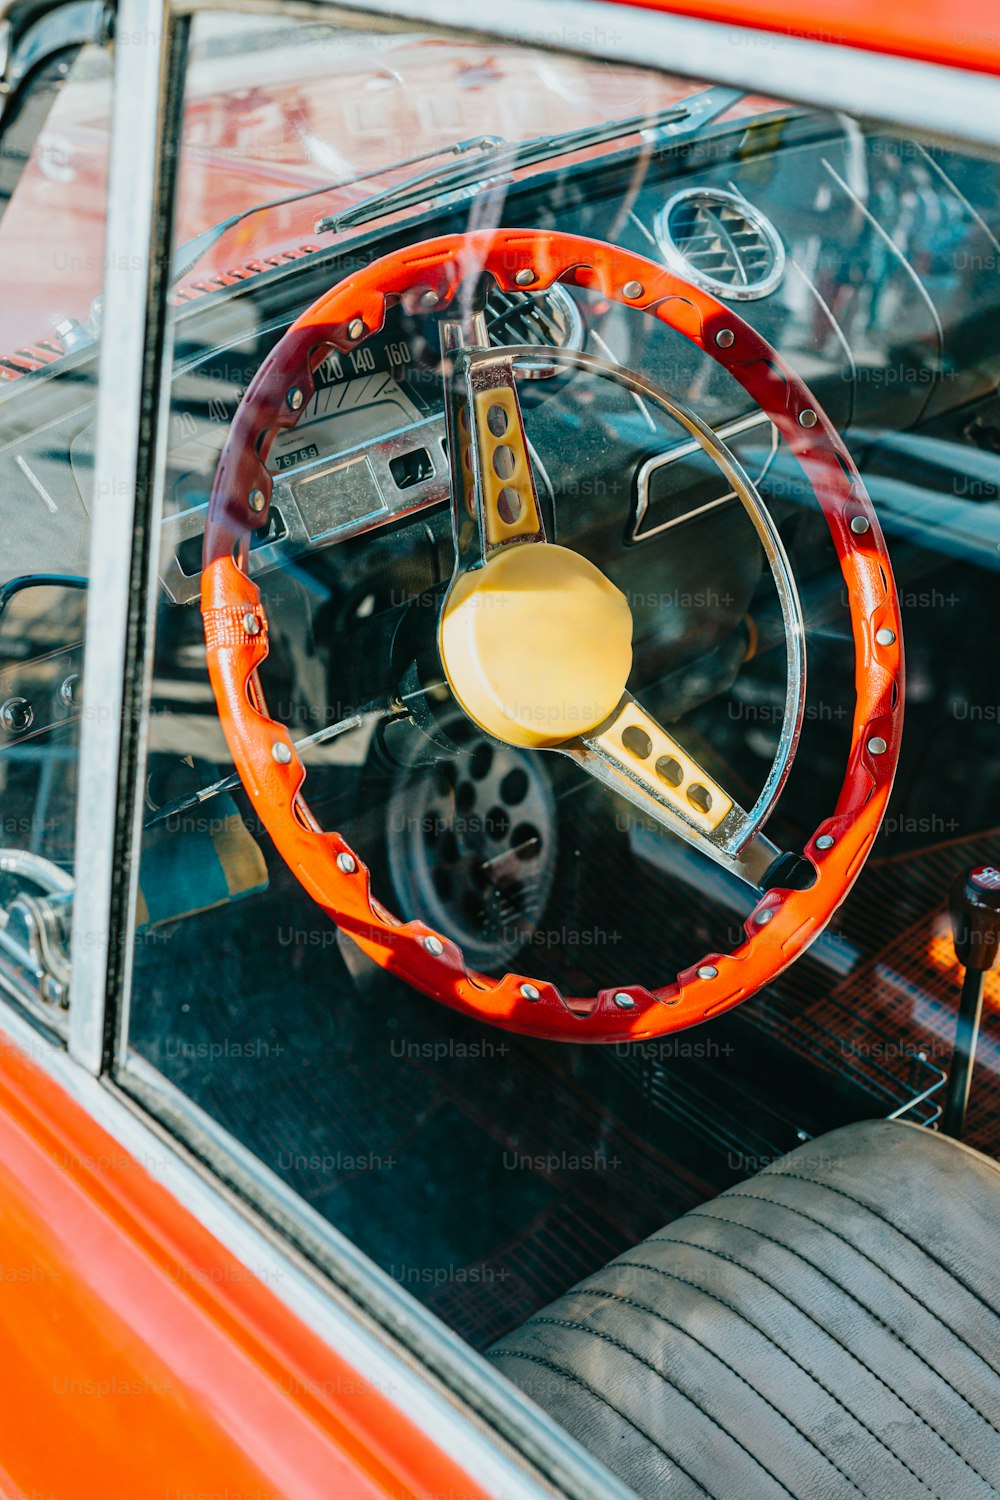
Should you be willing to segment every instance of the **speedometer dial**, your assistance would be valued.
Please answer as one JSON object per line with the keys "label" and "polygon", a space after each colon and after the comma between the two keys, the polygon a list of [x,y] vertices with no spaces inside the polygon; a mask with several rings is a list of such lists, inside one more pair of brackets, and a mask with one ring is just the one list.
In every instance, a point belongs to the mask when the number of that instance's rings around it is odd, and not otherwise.
{"label": "speedometer dial", "polygon": [[346,356],[332,355],[314,372],[315,392],[294,429],[279,433],[271,449],[269,464],[274,474],[285,474],[326,454],[336,454],[419,421],[423,414],[400,382],[409,364],[407,343],[403,340],[387,347],[394,352],[406,351],[407,357],[378,367],[373,350],[361,348]]}
{"label": "speedometer dial", "polygon": [[[384,328],[351,352],[332,352],[313,374],[314,392],[293,428],[279,431],[267,458],[273,484],[270,526],[253,537],[250,573],[261,574],[286,558],[323,547],[364,530],[400,520],[428,506],[445,503],[450,490],[444,416],[441,406],[441,356],[436,319],[409,316],[397,305],[388,311]],[[226,429],[274,334],[273,324],[192,362],[175,380],[167,477],[161,577],[170,597],[181,603],[198,597],[205,510]],[[580,317],[572,298],[560,287],[541,296],[490,293],[486,318],[491,342],[576,343],[581,335]],[[539,367],[532,374],[554,374]]]}

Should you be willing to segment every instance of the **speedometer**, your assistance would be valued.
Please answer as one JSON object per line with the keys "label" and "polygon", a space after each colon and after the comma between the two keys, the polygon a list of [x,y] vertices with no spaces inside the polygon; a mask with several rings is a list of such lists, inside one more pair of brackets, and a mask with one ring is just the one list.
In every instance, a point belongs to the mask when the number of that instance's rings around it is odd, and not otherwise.
{"label": "speedometer", "polygon": [[[389,308],[383,330],[352,351],[331,353],[313,372],[313,393],[293,428],[277,432],[267,458],[273,482],[270,526],[254,535],[249,563],[252,576],[262,574],[294,555],[315,550],[365,530],[401,520],[430,505],[446,503],[449,492],[449,472],[441,394],[440,347],[435,319],[408,316],[399,305]],[[227,425],[275,333],[271,324],[193,361],[175,378],[164,511],[161,578],[169,596],[180,604],[198,598],[205,511]],[[486,304],[490,342],[576,343],[582,338],[579,312],[570,295],[558,287],[538,296],[491,293]]]}
{"label": "speedometer", "polygon": [[273,477],[272,506],[283,516],[287,511],[301,527],[309,546],[325,545],[331,540],[398,517],[449,494],[443,420],[437,402],[430,416],[417,386],[426,346],[420,340],[417,360],[409,337],[385,334],[350,352],[332,352],[313,373],[315,392],[294,428],[279,433],[267,458]]}
{"label": "speedometer", "polygon": [[310,463],[324,455],[335,454],[419,422],[424,414],[405,383],[413,368],[410,342],[406,339],[386,340],[380,348],[363,346],[345,355],[331,354],[314,373],[315,392],[294,428],[276,436],[269,457],[269,466],[276,476]]}
{"label": "speedometer", "polygon": [[[255,536],[249,566],[255,575],[277,565],[285,557],[317,548],[373,525],[381,525],[448,497],[448,473],[444,419],[440,409],[440,383],[434,368],[440,354],[399,308],[391,310],[384,333],[351,352],[330,354],[313,373],[314,392],[293,429],[278,432],[267,459],[273,482],[270,527]],[[176,382],[174,405],[178,412],[169,459],[162,579],[169,596],[181,603],[197,597],[206,504],[222,441],[235,405],[260,363],[250,345],[199,362]],[[178,390],[184,386],[187,409],[179,411]]]}

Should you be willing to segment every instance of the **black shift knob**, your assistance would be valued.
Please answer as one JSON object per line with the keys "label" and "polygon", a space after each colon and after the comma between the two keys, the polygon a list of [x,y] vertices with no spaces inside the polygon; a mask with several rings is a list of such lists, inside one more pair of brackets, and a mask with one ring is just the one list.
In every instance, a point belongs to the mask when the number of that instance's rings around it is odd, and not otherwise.
{"label": "black shift knob", "polygon": [[993,968],[1000,958],[1000,868],[988,865],[977,867],[957,877],[950,886],[949,901],[956,954],[960,963],[968,970],[985,972]]}

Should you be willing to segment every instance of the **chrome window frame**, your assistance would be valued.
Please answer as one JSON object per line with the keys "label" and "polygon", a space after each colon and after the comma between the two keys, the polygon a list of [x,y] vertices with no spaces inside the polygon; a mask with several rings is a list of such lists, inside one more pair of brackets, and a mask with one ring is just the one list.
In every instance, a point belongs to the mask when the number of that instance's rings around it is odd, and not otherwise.
{"label": "chrome window frame", "polygon": [[[79,883],[72,944],[72,983],[67,1048],[41,1034],[20,1011],[0,995],[0,1030],[39,1064],[252,1270],[264,1276],[286,1304],[375,1381],[390,1381],[404,1405],[493,1494],[619,1496],[629,1493],[604,1468],[449,1331],[160,1074],[127,1054],[128,999],[138,860],[137,768],[143,763],[156,584],[155,549],[162,498],[171,331],[167,300],[176,160],[171,133],[181,107],[188,29],[195,13],[234,10],[396,32],[413,29],[477,40],[499,39],[711,79],[822,107],[846,110],[949,140],[1000,146],[995,78],[840,46],[828,37],[811,40],[591,0],[509,0],[469,27],[467,0],[250,0],[118,0],[118,33],[141,41],[116,49],[107,239],[116,245],[116,269],[107,286],[100,367],[90,563],[91,600],[85,636],[84,693],[88,707],[81,733],[76,848],[87,851],[87,879]],[[0,42],[11,4],[0,0]]]}

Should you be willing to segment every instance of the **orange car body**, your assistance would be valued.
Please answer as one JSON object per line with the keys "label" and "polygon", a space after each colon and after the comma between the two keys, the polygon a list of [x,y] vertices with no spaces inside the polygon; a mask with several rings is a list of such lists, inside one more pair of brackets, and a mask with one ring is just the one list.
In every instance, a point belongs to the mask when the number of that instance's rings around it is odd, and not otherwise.
{"label": "orange car body", "polygon": [[822,42],[863,48],[867,50],[981,72],[1000,73],[1000,32],[994,0],[967,0],[959,9],[935,0],[890,0],[875,6],[867,0],[819,0],[807,8],[797,0],[615,0],[620,3],[713,21],[725,25],[753,28]]}

